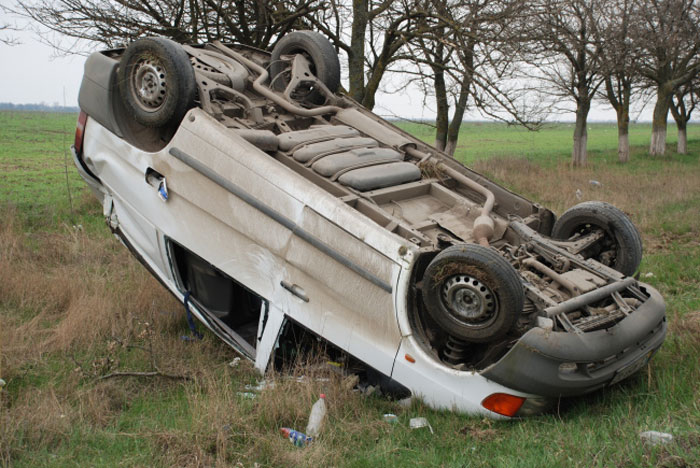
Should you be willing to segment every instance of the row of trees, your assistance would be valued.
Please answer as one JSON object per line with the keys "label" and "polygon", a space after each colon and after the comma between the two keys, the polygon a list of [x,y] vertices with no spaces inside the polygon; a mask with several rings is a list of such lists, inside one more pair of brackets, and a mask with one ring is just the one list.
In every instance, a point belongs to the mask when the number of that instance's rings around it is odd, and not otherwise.
{"label": "row of trees", "polygon": [[116,46],[144,35],[162,35],[185,43],[222,39],[266,49],[289,30],[314,29],[323,32],[346,57],[349,74],[348,94],[371,110],[380,87],[389,73],[402,73],[406,85],[416,84],[436,102],[436,145],[452,155],[455,149],[461,123],[466,111],[477,109],[484,115],[536,128],[548,113],[564,107],[576,115],[572,159],[574,165],[586,165],[587,117],[594,99],[607,101],[617,112],[620,162],[629,160],[628,129],[631,103],[655,98],[650,153],[654,156],[665,152],[667,118],[670,111],[679,128],[678,152],[686,152],[685,128],[697,101],[700,77],[700,0],[256,0],[20,0],[13,10],[65,36]]}

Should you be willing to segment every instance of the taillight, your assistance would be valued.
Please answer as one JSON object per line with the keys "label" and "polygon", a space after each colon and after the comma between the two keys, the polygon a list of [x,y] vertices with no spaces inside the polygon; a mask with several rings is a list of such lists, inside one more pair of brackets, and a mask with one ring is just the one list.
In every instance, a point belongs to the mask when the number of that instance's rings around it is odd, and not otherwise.
{"label": "taillight", "polygon": [[79,157],[82,153],[82,148],[83,144],[85,127],[88,115],[83,111],[81,111],[77,120],[75,136],[74,144],[75,152]]}
{"label": "taillight", "polygon": [[494,393],[485,398],[481,403],[483,407],[498,414],[510,417],[515,416],[518,411],[526,400],[526,398],[503,393]]}

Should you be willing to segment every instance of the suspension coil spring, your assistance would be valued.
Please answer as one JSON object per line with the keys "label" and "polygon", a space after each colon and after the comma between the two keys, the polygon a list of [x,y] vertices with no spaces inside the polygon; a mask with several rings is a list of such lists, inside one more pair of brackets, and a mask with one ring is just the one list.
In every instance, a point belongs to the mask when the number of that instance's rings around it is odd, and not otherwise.
{"label": "suspension coil spring", "polygon": [[453,337],[449,336],[445,344],[443,351],[444,358],[449,364],[456,365],[465,361],[468,353],[468,343],[464,342]]}

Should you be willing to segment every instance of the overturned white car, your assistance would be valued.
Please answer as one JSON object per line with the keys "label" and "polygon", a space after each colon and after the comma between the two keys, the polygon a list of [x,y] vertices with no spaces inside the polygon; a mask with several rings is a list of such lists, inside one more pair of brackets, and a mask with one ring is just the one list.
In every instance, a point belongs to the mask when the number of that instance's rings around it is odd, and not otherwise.
{"label": "overturned white car", "polygon": [[552,212],[495,184],[373,114],[339,93],[338,55],[328,41],[317,33],[299,30],[280,39],[271,54],[248,47],[215,43],[199,46],[180,45],[162,38],[144,38],[123,49],[95,53],[88,58],[79,98],[81,110],[73,153],[78,171],[102,201],[108,225],[141,262],[214,333],[253,362],[260,372],[295,353],[307,337],[324,341],[353,370],[390,391],[419,395],[431,406],[509,418],[536,412],[558,397],[583,394],[616,383],[642,368],[663,342],[666,332],[664,301],[654,289],[633,279],[642,255],[640,235],[625,214],[606,203],[588,202],[575,206],[556,221]]}

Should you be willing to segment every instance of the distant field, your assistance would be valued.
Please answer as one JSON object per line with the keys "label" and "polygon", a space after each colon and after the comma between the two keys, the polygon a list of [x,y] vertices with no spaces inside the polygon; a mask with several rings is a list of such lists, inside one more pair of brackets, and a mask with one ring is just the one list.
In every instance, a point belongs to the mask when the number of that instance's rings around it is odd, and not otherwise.
{"label": "distant field", "polygon": [[16,207],[19,215],[33,226],[44,228],[49,226],[54,227],[62,223],[70,222],[71,201],[69,191],[75,208],[85,200],[85,196],[89,191],[73,166],[70,148],[74,138],[77,114],[0,111],[0,200],[4,205],[11,204]]}
{"label": "distant field", "polygon": [[[512,157],[533,159],[539,162],[559,162],[570,156],[573,136],[573,123],[548,124],[541,131],[530,131],[521,127],[510,126],[500,123],[464,123],[461,128],[456,158],[466,162],[495,157]],[[588,144],[589,158],[594,161],[616,162],[616,154],[609,151],[617,147],[617,128],[615,124],[595,123],[588,125]],[[643,147],[648,145],[651,133],[651,123],[630,125],[630,145]],[[434,141],[434,127],[417,123],[399,122],[398,126],[429,143]],[[676,125],[669,124],[667,143],[675,147],[677,139]],[[695,124],[688,127],[689,140],[700,138],[700,125]]]}
{"label": "distant field", "polygon": [[[652,158],[645,153],[650,128],[644,124],[632,126],[633,161],[625,166],[616,163],[616,126],[596,123],[589,128],[590,167],[570,169],[571,126],[558,124],[536,134],[498,124],[465,124],[458,157],[498,182],[560,212],[580,200],[608,200],[629,213],[644,235],[645,254],[641,277],[662,292],[667,302],[669,337],[649,367],[626,382],[586,397],[561,401],[553,413],[506,423],[431,410],[416,401],[408,409],[378,396],[365,396],[351,391],[352,383],[321,367],[299,367],[295,374],[308,376],[303,383],[270,375],[278,384],[250,399],[242,392],[259,378],[247,363],[229,367],[236,354],[209,333],[199,342],[180,339],[189,333],[182,307],[130,255],[103,224],[101,210],[74,170],[68,149],[74,135],[75,115],[0,112],[0,375],[8,384],[0,393],[0,465],[17,467],[94,466],[301,466],[592,467],[700,467],[700,139],[700,125],[689,128],[689,156],[675,154],[675,129],[670,126],[667,156]],[[304,428],[312,402],[321,391],[328,394],[329,416],[321,438],[307,449],[297,449],[278,434],[280,426]],[[113,371],[150,371],[155,363],[162,371],[189,378],[185,380],[147,377],[99,378]],[[642,445],[637,433],[647,430],[671,432],[676,442],[659,448]],[[409,418],[426,416],[436,432],[408,429]],[[402,126],[429,141],[433,133],[414,124]],[[382,421],[383,413],[396,413],[400,423],[392,425]]]}

